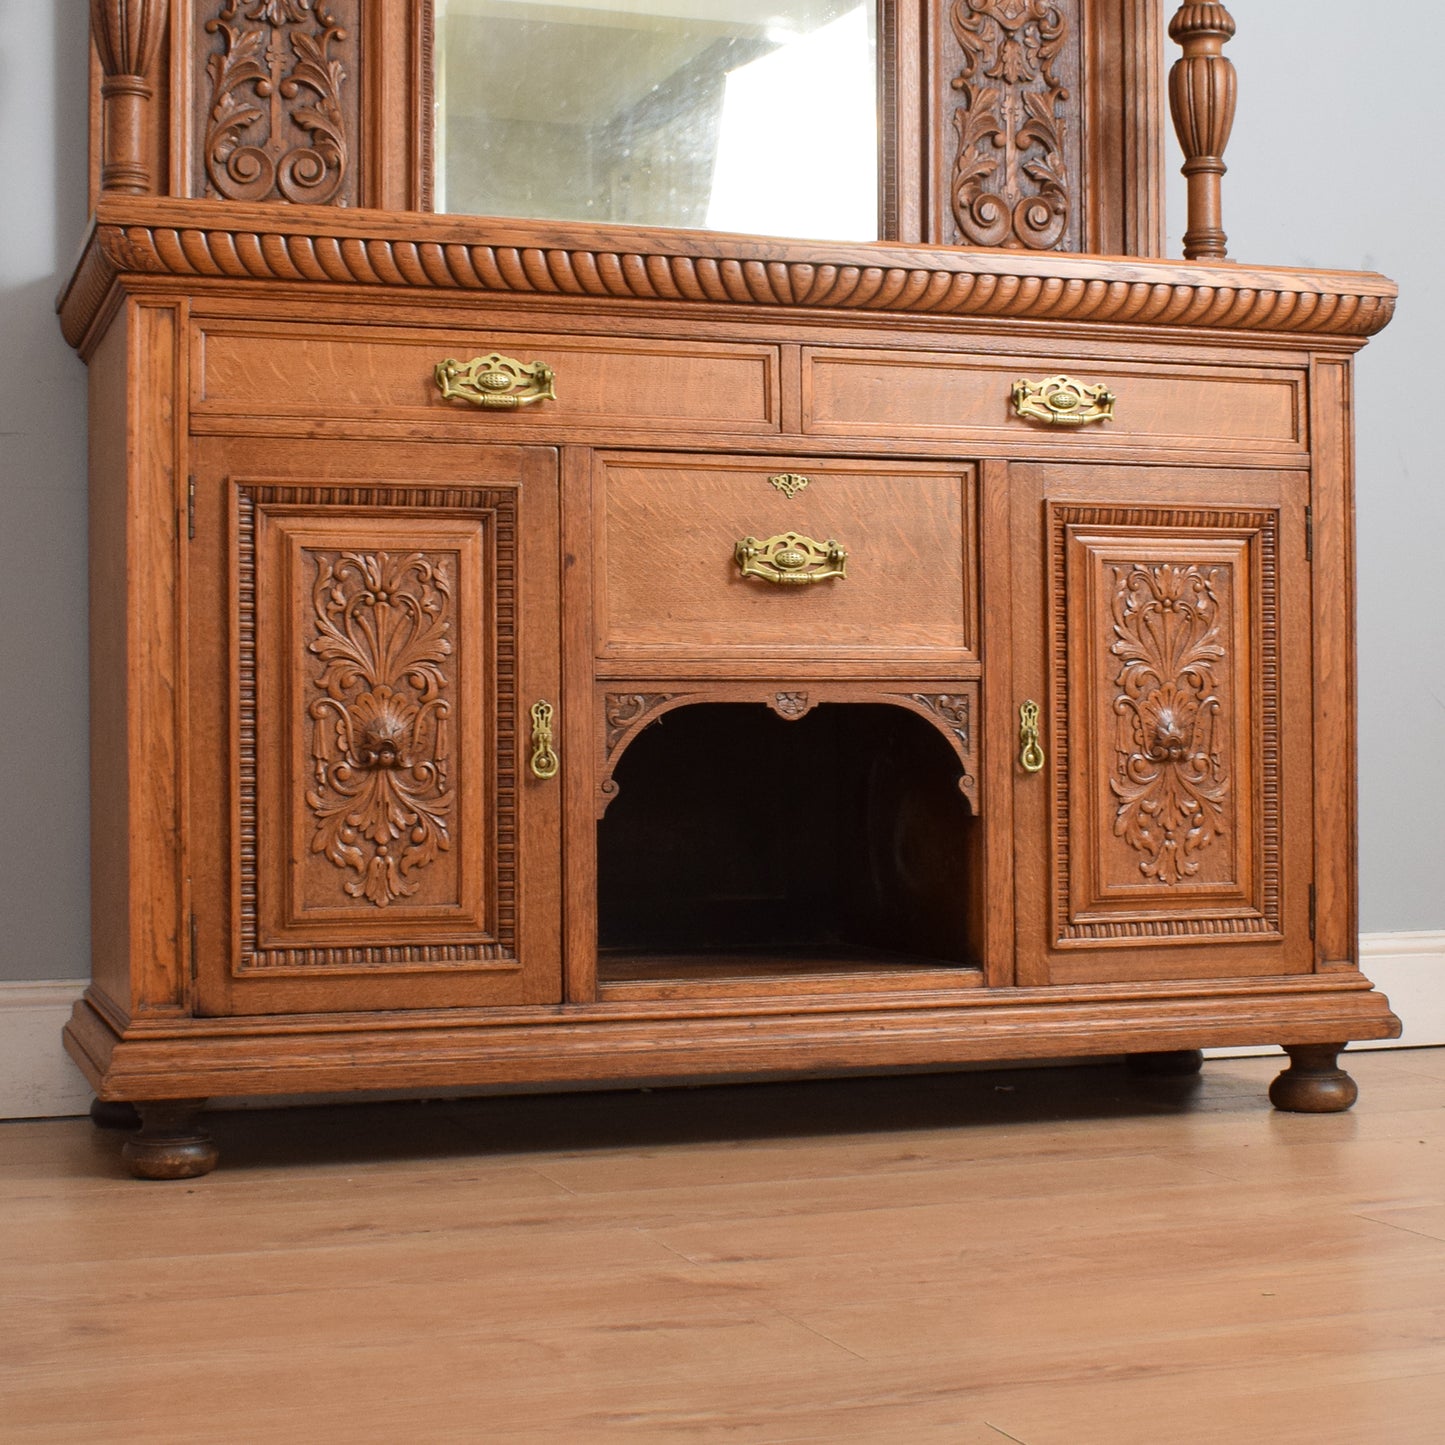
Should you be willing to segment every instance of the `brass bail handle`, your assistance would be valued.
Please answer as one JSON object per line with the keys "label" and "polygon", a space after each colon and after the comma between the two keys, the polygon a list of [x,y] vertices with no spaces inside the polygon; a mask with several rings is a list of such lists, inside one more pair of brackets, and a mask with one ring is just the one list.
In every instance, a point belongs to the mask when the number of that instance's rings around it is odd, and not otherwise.
{"label": "brass bail handle", "polygon": [[435,382],[444,400],[464,403],[478,408],[512,410],[542,402],[556,400],[555,373],[551,367],[540,361],[525,363],[496,352],[464,362],[448,357],[434,367]]}
{"label": "brass bail handle", "polygon": [[751,536],[738,540],[734,546],[734,559],[742,578],[756,578],[772,584],[801,585],[846,578],[848,553],[835,539],[820,542],[794,532],[789,532],[761,541]]}
{"label": "brass bail handle", "polygon": [[1040,712],[1038,704],[1029,699],[1020,706],[1020,764],[1025,772],[1032,774],[1042,771],[1045,765],[1045,755],[1041,745],[1039,732]]}
{"label": "brass bail handle", "polygon": [[553,743],[552,723],[554,715],[553,706],[545,700],[540,700],[531,707],[532,731],[532,751],[530,761],[531,771],[536,778],[543,780],[551,779],[557,774],[560,765]]}
{"label": "brass bail handle", "polygon": [[1022,379],[1015,383],[1011,395],[1015,415],[1021,418],[1054,426],[1079,427],[1113,420],[1117,396],[1103,384],[1090,386],[1060,373],[1038,382]]}

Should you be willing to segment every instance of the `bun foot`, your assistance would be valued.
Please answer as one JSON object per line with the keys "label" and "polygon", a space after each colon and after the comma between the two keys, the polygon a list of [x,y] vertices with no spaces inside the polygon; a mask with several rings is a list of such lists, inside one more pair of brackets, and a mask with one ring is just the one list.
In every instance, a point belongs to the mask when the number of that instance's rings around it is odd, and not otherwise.
{"label": "bun foot", "polygon": [[1133,1053],[1126,1056],[1126,1066],[1132,1075],[1149,1078],[1177,1078],[1190,1076],[1199,1073],[1203,1066],[1204,1058],[1202,1049],[1179,1050]]}
{"label": "bun foot", "polygon": [[137,1106],[141,1121],[140,1131],[126,1140],[121,1154],[135,1178],[169,1180],[199,1177],[210,1172],[218,1161],[218,1149],[198,1123],[198,1116],[204,1100],[142,1102]]}
{"label": "bun foot", "polygon": [[1269,1100],[1278,1109],[1291,1112],[1324,1113],[1340,1112],[1349,1109],[1357,1099],[1358,1087],[1353,1079],[1337,1065],[1337,1056],[1346,1046],[1342,1044],[1286,1045],[1285,1050],[1290,1059],[1290,1066],[1276,1077],[1269,1087]]}
{"label": "bun foot", "polygon": [[134,1104],[121,1100],[103,1100],[98,1098],[92,1101],[89,1111],[89,1116],[93,1124],[99,1129],[123,1131],[136,1130],[141,1127],[141,1118]]}

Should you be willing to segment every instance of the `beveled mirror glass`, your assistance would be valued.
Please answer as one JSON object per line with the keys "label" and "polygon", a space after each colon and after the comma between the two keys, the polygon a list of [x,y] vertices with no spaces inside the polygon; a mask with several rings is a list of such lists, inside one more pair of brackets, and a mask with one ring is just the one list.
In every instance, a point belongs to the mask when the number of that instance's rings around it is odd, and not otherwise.
{"label": "beveled mirror glass", "polygon": [[875,4],[837,0],[436,0],[436,210],[460,213],[691,228],[829,239],[878,238],[878,95]]}

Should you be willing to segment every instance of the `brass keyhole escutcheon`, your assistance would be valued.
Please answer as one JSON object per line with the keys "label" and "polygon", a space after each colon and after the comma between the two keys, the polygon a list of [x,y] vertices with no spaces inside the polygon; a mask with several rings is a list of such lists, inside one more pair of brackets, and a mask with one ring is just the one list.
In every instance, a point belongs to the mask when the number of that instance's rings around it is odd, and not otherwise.
{"label": "brass keyhole escutcheon", "polygon": [[1045,755],[1041,745],[1039,732],[1040,712],[1038,704],[1030,700],[1023,703],[1020,708],[1020,764],[1024,771],[1031,774],[1041,772],[1045,765]]}
{"label": "brass keyhole escutcheon", "polygon": [[560,764],[553,745],[552,723],[554,712],[552,705],[545,700],[540,700],[531,708],[532,730],[532,749],[530,764],[533,775],[542,780],[550,779],[557,774]]}

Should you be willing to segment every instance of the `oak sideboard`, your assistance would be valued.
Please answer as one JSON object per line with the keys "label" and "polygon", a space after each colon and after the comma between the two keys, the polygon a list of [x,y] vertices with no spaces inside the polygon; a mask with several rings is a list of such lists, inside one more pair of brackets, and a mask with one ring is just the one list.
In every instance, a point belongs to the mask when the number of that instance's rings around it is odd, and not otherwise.
{"label": "oak sideboard", "polygon": [[[660,226],[429,213],[399,175],[417,148],[377,150],[345,204],[230,193],[214,156],[186,168],[205,127],[173,118],[198,70],[181,47],[242,26],[326,28],[324,4],[152,6],[160,39],[126,31],[115,0],[98,0],[96,218],[60,313],[90,368],[94,978],[65,1035],[110,1120],[140,1111],[126,1154],[138,1175],[183,1178],[216,1162],[196,1113],[207,1097],[690,1080],[1124,1053],[1144,1068],[1197,1068],[1202,1047],[1277,1043],[1290,1057],[1270,1096],[1281,1109],[1337,1110],[1355,1098],[1336,1056],[1348,1041],[1394,1037],[1400,1025],[1358,966],[1355,896],[1351,357],[1390,318],[1395,288],[1378,275],[1257,268],[1223,260],[1217,165],[1193,169],[1192,260],[1096,254],[1090,238],[1141,249],[1156,220],[1124,165],[1108,171],[1119,196],[1046,245],[947,233],[922,193],[899,181],[886,239],[813,241]],[[1175,25],[1220,86],[1221,5],[1184,5]],[[972,0],[978,23],[1040,9]]]}

